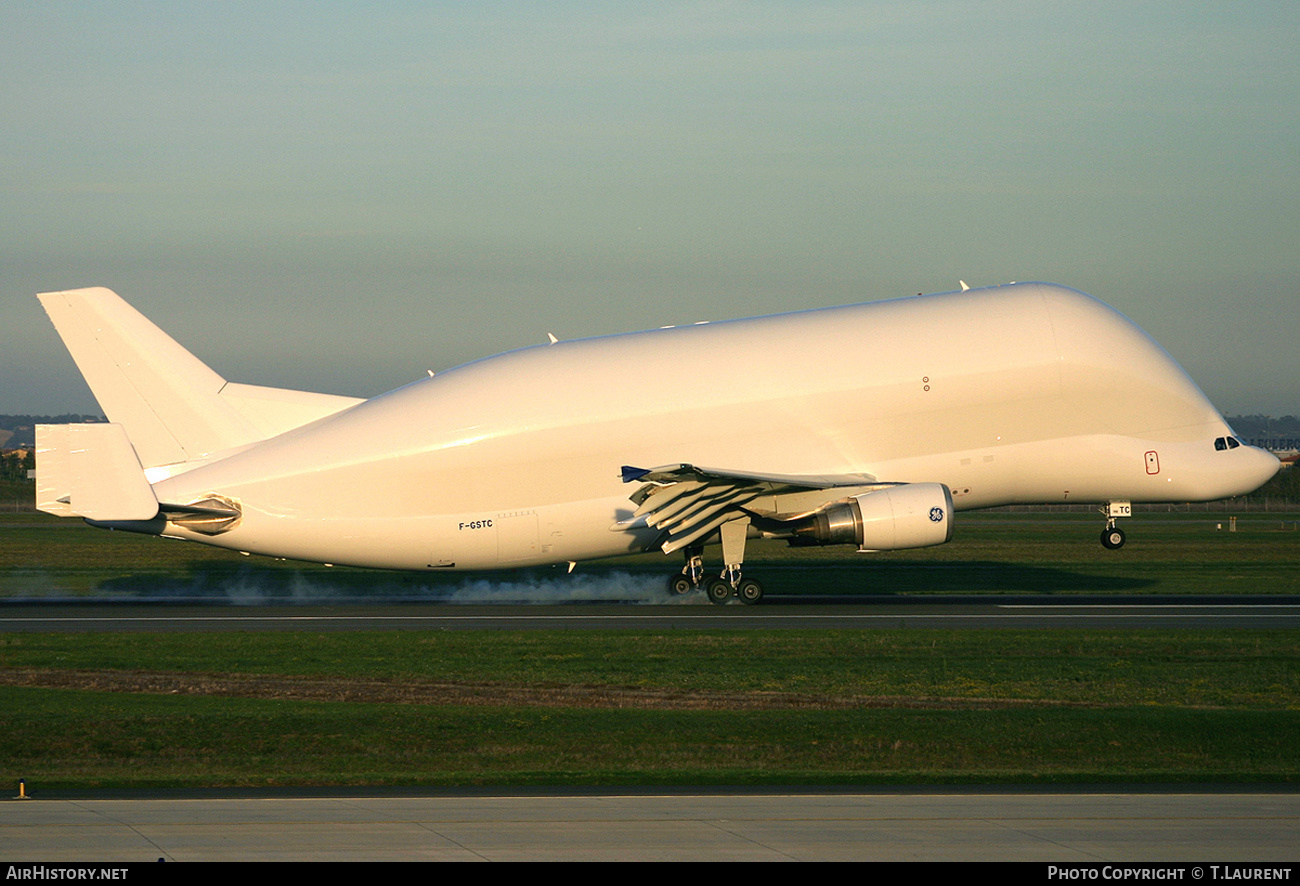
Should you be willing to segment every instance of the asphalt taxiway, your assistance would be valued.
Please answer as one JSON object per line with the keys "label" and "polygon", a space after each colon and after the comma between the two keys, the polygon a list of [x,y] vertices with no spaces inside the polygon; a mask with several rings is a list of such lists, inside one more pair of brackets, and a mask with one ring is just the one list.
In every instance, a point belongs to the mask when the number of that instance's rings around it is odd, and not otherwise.
{"label": "asphalt taxiway", "polygon": [[1194,791],[1183,793],[1088,791],[884,791],[874,792],[555,793],[551,794],[456,793],[428,796],[352,796],[23,800],[0,803],[0,844],[5,858],[49,863],[63,861],[356,861],[365,860],[484,861],[564,860],[573,861],[957,861],[1287,863],[1300,856],[1300,793]]}
{"label": "asphalt taxiway", "polygon": [[1292,596],[1201,596],[1197,597],[1016,595],[1012,596],[955,596],[771,598],[758,606],[682,601],[662,605],[609,603],[529,604],[455,604],[431,602],[357,602],[243,606],[210,603],[6,602],[0,605],[0,632],[81,632],[88,631],[193,632],[268,630],[357,631],[361,630],[714,629],[759,628],[1123,628],[1300,628],[1300,598]]}

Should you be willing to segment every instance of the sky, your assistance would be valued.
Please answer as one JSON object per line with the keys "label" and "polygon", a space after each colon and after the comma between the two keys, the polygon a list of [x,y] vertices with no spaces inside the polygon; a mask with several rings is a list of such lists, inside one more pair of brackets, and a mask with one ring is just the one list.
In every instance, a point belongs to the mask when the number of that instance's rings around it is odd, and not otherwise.
{"label": "sky", "polygon": [[1128,315],[1165,346],[1225,414],[1300,414],[1300,6],[1295,3],[981,0],[977,2],[327,2],[0,2],[0,413],[99,412],[33,295],[40,291],[107,285],[231,381],[368,397],[481,356],[547,341],[889,298],[1018,280],[1048,280],[1087,291]]}

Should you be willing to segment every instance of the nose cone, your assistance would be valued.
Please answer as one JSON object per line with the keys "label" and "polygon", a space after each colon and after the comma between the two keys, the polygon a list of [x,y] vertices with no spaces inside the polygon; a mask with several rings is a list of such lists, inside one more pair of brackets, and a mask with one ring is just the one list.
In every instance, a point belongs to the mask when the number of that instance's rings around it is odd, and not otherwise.
{"label": "nose cone", "polygon": [[1238,451],[1241,464],[1239,470],[1242,491],[1237,494],[1246,494],[1257,489],[1274,476],[1281,468],[1281,461],[1270,452],[1254,446],[1244,446]]}

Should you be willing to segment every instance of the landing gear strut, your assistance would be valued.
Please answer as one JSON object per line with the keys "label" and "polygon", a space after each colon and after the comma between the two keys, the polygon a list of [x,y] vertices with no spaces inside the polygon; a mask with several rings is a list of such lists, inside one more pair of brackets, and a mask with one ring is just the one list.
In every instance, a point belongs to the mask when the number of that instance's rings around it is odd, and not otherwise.
{"label": "landing gear strut", "polygon": [[671,595],[681,595],[702,587],[711,603],[724,605],[733,595],[745,605],[754,605],[761,601],[764,592],[763,585],[756,579],[743,577],[741,569],[744,555],[744,549],[750,521],[747,516],[723,524],[720,528],[725,566],[719,577],[703,580],[703,545],[692,545],[684,549],[686,563],[681,571],[670,576],[668,585]]}
{"label": "landing gear strut", "polygon": [[681,571],[670,576],[668,585],[670,594],[677,596],[686,594],[699,588],[703,579],[703,546],[693,545],[684,549],[685,565]]}

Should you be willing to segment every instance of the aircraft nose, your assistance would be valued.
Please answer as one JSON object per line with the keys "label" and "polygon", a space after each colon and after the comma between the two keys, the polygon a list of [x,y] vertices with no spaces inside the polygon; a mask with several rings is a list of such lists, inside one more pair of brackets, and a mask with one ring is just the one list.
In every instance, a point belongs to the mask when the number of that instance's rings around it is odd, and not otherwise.
{"label": "aircraft nose", "polygon": [[1248,451],[1249,457],[1242,470],[1244,485],[1248,485],[1251,491],[1257,489],[1274,476],[1281,469],[1281,462],[1276,456],[1266,450],[1254,446],[1242,447]]}

